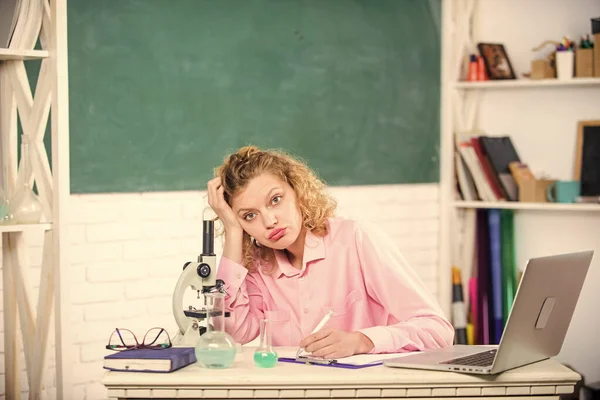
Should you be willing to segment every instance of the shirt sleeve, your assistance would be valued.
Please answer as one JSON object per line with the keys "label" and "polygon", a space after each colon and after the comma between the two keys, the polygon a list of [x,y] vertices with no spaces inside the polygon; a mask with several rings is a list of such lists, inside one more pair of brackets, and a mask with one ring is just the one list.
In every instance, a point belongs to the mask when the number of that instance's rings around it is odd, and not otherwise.
{"label": "shirt sleeve", "polygon": [[438,303],[415,272],[409,265],[393,241],[375,227],[365,223],[356,224],[355,237],[359,260],[368,295],[381,305],[386,312],[387,326],[377,326],[358,330],[373,341],[374,347],[370,353],[405,352],[445,347],[453,344],[454,328],[445,316]]}
{"label": "shirt sleeve", "polygon": [[259,321],[264,315],[262,295],[259,289],[255,278],[244,266],[233,261],[225,257],[221,257],[217,271],[217,279],[223,279],[227,293],[225,297],[225,305],[227,309],[231,313],[229,318],[225,318],[225,329],[238,343],[245,344],[255,339],[259,333]]}

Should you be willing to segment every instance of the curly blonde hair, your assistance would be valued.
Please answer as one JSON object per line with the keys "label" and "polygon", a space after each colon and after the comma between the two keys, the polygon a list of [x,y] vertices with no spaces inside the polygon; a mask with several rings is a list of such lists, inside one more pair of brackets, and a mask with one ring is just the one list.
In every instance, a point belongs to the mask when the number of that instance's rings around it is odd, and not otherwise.
{"label": "curly blonde hair", "polygon": [[[290,185],[296,195],[302,218],[303,226],[317,236],[325,236],[327,232],[327,219],[334,216],[337,205],[336,201],[325,192],[326,185],[303,161],[280,150],[262,150],[255,146],[244,146],[225,158],[224,163],[215,169],[215,177],[220,177],[224,190],[224,197],[227,203],[231,206],[232,199],[243,190],[252,179],[264,173],[270,173]],[[253,246],[250,236],[244,231],[242,250],[243,258],[243,265],[250,271],[255,270],[257,258],[265,261],[269,264],[274,265],[274,255],[273,250],[264,246]]]}

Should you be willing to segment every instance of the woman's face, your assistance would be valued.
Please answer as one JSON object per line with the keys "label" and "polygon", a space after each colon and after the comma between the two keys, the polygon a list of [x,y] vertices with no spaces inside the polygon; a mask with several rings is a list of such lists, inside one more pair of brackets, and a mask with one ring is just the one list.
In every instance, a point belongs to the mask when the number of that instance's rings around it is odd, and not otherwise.
{"label": "woman's face", "polygon": [[275,176],[268,173],[264,173],[251,180],[248,184],[232,201],[232,208],[245,232],[252,236],[261,245],[280,250],[286,249],[296,241],[302,230],[302,218],[295,193],[291,186]]}

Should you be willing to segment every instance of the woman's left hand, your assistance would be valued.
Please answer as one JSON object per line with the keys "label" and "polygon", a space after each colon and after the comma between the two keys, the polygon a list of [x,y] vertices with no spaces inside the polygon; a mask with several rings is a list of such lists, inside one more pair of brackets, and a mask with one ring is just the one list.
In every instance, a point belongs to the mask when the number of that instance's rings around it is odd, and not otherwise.
{"label": "woman's left hand", "polygon": [[374,348],[373,342],[365,335],[359,332],[346,332],[338,329],[330,328],[326,328],[306,337],[300,342],[299,346],[309,353],[316,357],[331,358],[340,358],[350,356],[357,354],[367,353]]}

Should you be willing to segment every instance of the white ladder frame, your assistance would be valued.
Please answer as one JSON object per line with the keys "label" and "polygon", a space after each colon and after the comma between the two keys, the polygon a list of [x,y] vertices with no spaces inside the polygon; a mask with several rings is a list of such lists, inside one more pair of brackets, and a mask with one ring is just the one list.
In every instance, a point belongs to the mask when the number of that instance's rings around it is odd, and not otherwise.
{"label": "white ladder frame", "polygon": [[[70,196],[69,159],[68,80],[66,0],[21,0],[20,16],[9,49],[0,49],[0,136],[2,145],[2,160],[7,197],[11,196],[25,178],[31,185],[35,181],[47,223],[27,225],[0,225],[2,231],[5,368],[5,399],[21,399],[21,383],[19,359],[19,324],[21,331],[30,399],[39,399],[43,390],[42,379],[44,375],[51,317],[54,316],[55,340],[56,393],[58,399],[69,398],[71,388],[68,355],[69,331],[63,329],[69,304],[67,293],[68,281],[67,271],[68,263],[67,207]],[[30,284],[27,273],[30,266],[25,240],[25,231],[44,230],[44,239],[40,283],[36,312],[32,309]],[[18,160],[17,141],[17,115],[21,125],[24,139],[31,143],[29,150],[31,167],[27,177],[23,173],[23,162]],[[30,59],[42,59],[35,95],[31,91],[24,63]],[[51,136],[52,146],[52,170],[43,141],[50,111],[52,116]],[[39,39],[43,50],[33,50]]]}
{"label": "white ladder frame", "polygon": [[475,49],[474,31],[476,30],[476,8],[479,0],[442,0],[442,69],[441,108],[440,169],[440,237],[438,275],[439,301],[446,315],[451,316],[451,267],[464,265],[469,262],[469,249],[458,250],[463,242],[461,234],[467,224],[475,224],[475,209],[458,209],[453,206],[454,188],[454,133],[471,131],[477,128],[481,91],[465,91],[457,90],[455,85],[463,74],[464,61]]}

